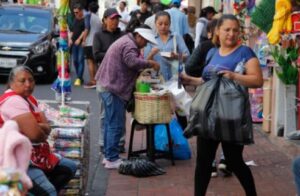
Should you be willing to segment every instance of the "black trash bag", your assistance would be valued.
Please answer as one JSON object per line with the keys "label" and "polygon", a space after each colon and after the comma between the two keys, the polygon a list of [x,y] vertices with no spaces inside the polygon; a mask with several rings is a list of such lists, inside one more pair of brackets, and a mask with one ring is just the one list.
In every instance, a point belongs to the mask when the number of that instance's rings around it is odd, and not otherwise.
{"label": "black trash bag", "polygon": [[188,126],[185,130],[184,136],[189,137],[193,135],[197,135],[204,138],[220,141],[230,142],[238,144],[249,144],[254,143],[253,138],[253,130],[248,89],[229,79],[220,76],[214,78],[200,86],[198,90],[199,90],[192,103],[190,117]]}
{"label": "black trash bag", "polygon": [[145,177],[152,176],[161,175],[166,173],[163,169],[156,164],[146,159],[138,158],[134,158],[134,159],[123,161],[118,170],[120,174],[128,175],[132,175],[136,177]]}

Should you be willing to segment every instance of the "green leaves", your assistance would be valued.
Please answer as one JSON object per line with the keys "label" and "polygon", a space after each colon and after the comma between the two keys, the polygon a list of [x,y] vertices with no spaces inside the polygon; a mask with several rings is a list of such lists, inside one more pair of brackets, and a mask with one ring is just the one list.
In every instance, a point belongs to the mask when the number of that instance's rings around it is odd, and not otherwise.
{"label": "green leaves", "polygon": [[298,70],[296,64],[296,62],[298,58],[298,54],[299,48],[297,47],[290,47],[286,49],[281,49],[281,51],[280,52],[279,46],[275,46],[271,53],[274,59],[279,66],[279,69],[275,69],[277,74],[277,75],[282,82],[287,85],[292,84],[296,85],[298,80]]}

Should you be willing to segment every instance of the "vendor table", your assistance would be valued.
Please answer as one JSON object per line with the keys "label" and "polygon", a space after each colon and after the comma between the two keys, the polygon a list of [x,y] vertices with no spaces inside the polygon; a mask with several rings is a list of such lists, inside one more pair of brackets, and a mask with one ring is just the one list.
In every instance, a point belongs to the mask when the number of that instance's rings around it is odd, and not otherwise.
{"label": "vendor table", "polygon": [[[90,146],[89,142],[90,126],[88,115],[83,121],[82,125],[77,124],[73,124],[69,121],[62,123],[58,123],[58,120],[51,123],[52,131],[50,137],[49,142],[52,146],[54,151],[60,154],[65,157],[73,160],[77,163],[78,167],[75,177],[71,180],[64,191],[64,195],[84,195],[87,191],[88,176],[89,162],[89,156]],[[86,101],[70,101],[72,102],[67,102],[67,106],[80,109],[84,111],[88,114],[90,113],[90,102]],[[53,108],[59,111],[59,102],[52,100],[39,100],[39,103],[43,103],[48,105]],[[71,121],[70,117],[67,118]],[[47,112],[45,111],[46,115],[47,117]]]}

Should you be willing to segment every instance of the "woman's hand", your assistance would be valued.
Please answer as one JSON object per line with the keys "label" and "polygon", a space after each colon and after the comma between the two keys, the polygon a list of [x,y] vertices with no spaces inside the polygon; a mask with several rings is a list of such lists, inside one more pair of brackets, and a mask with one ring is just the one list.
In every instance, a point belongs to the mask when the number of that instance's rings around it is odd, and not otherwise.
{"label": "woman's hand", "polygon": [[223,77],[227,78],[231,80],[235,80],[236,74],[239,74],[231,71],[225,70],[221,70],[223,71],[219,71],[218,74],[223,76]]}
{"label": "woman's hand", "polygon": [[200,77],[196,77],[190,76],[185,73],[181,73],[180,76],[180,78],[182,82],[182,84],[187,85],[199,86],[200,85],[204,83],[204,80]]}
{"label": "woman's hand", "polygon": [[157,61],[152,60],[148,60],[148,62],[153,69],[157,71],[159,71],[160,67],[159,63],[155,62]]}

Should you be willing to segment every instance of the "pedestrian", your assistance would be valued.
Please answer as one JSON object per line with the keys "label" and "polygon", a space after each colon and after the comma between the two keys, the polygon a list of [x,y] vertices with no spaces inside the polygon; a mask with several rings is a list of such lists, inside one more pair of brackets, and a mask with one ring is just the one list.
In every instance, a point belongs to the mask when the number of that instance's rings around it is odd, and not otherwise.
{"label": "pedestrian", "polygon": [[[207,58],[210,58],[203,71],[202,78],[189,78],[187,81],[186,78],[182,77],[183,83],[186,83],[200,85],[211,78],[211,74],[210,70],[218,70],[218,74],[222,74],[223,77],[236,81],[239,84],[246,87],[255,88],[261,87],[263,83],[262,73],[259,64],[259,62],[253,51],[248,47],[239,44],[240,30],[239,20],[233,15],[227,14],[222,16],[218,21],[215,34],[216,39],[219,41],[220,47],[217,49],[211,49],[208,53]],[[197,157],[195,175],[195,196],[204,196],[206,192],[211,176],[213,159],[214,160],[219,143],[221,143],[225,158],[229,167],[237,177],[244,189],[247,196],[253,196],[257,195],[253,177],[250,169],[245,163],[243,159],[243,154],[244,144],[219,141],[208,138],[198,136],[197,141]],[[235,72],[236,66],[242,62],[244,62],[244,72]]]}
{"label": "pedestrian", "polygon": [[83,44],[84,44],[84,54],[87,61],[90,79],[90,81],[85,84],[83,88],[95,88],[96,86],[96,82],[94,78],[95,77],[96,69],[96,63],[93,54],[93,48],[92,50],[93,40],[96,32],[100,31],[101,26],[101,22],[97,14],[96,14],[99,8],[98,4],[96,2],[92,2],[88,5],[89,9],[89,13],[85,15],[85,32]]}
{"label": "pedestrian", "polygon": [[148,25],[150,28],[151,26],[151,28],[156,35],[157,31],[155,23],[155,16],[157,12],[162,11],[163,11],[163,5],[159,3],[157,5],[156,3],[153,7],[152,12],[153,13],[152,16],[151,16],[146,19],[144,24]]}
{"label": "pedestrian", "polygon": [[146,25],[135,27],[134,31],[123,36],[112,44],[109,48],[96,74],[95,78],[101,89],[100,95],[102,99],[105,109],[105,115],[104,146],[104,158],[102,162],[105,166],[104,167],[108,169],[117,169],[122,162],[119,156],[119,146],[118,146],[122,133],[125,128],[125,119],[126,109],[125,107],[132,95],[136,80],[140,71],[146,68],[152,68],[158,71],[160,67],[158,63],[152,60],[145,60],[141,57],[141,53],[140,49],[144,48],[148,42],[156,43],[152,30]]}
{"label": "pedestrian", "polygon": [[151,6],[151,4],[149,0],[141,0],[140,4],[140,8],[132,12],[131,13],[131,19],[129,20],[134,20],[138,19],[140,23],[140,24],[144,24],[145,20],[153,14],[147,9]]}
{"label": "pedestrian", "polygon": [[292,171],[293,173],[296,186],[298,195],[300,195],[300,156],[296,157],[293,161],[292,166]]}
{"label": "pedestrian", "polygon": [[184,39],[186,44],[188,48],[191,54],[194,48],[195,35],[195,31],[197,20],[197,18],[195,14],[196,10],[197,9],[193,6],[188,6],[188,8],[186,8],[187,12],[187,16],[189,31],[189,33],[184,35]]}
{"label": "pedestrian", "polygon": [[183,12],[179,10],[181,4],[181,0],[172,0],[171,4],[171,8],[166,10],[170,15],[171,19],[171,24],[170,28],[173,33],[176,33],[182,36],[183,37],[184,35],[189,33],[189,27],[187,17]]}
{"label": "pedestrian", "polygon": [[209,6],[205,7],[206,8],[201,9],[200,13],[200,17],[197,22],[196,26],[195,35],[195,48],[204,41],[208,39],[207,36],[207,30],[206,32],[208,22],[211,20],[212,20],[213,16],[217,13],[213,7]]}
{"label": "pedestrian", "polygon": [[[36,99],[32,95],[35,85],[34,75],[32,71],[29,67],[20,65],[13,68],[9,74],[8,83],[8,88],[1,97],[0,111],[1,115],[0,120],[0,128],[5,121],[15,120],[21,130],[19,131],[31,141],[33,145],[33,149],[35,149],[46,142],[51,130],[51,128],[45,115],[41,110]],[[64,188],[67,184],[75,175],[77,167],[75,162],[67,158],[65,158],[55,153],[47,153],[44,148],[32,151],[31,160],[27,173],[33,183],[33,187],[29,191],[30,195],[48,195],[55,196],[59,194],[60,190]]]}
{"label": "pedestrian", "polygon": [[83,82],[84,64],[84,50],[82,45],[83,43],[85,26],[84,21],[84,15],[82,6],[79,4],[75,4],[73,8],[73,12],[75,16],[72,27],[70,29],[69,43],[69,47],[72,47],[71,52],[72,50],[72,54],[73,64],[75,68],[76,74],[76,78],[74,84],[76,86],[81,86],[82,82]]}
{"label": "pedestrian", "polygon": [[[207,26],[208,40],[204,41],[202,44],[197,46],[194,50],[190,57],[187,61],[185,65],[186,76],[184,73],[180,76],[185,78],[185,80],[193,80],[193,76],[196,81],[198,77],[201,77],[203,69],[205,65],[205,61],[207,54],[210,49],[219,47],[219,45],[218,40],[214,39],[215,40],[212,39],[214,36],[215,31],[218,20],[214,19],[209,22]],[[217,169],[218,169],[222,172],[225,177],[231,175],[231,171],[227,165],[226,162],[223,151],[217,168],[216,160],[214,160],[213,165],[211,176],[211,177],[215,177],[219,175],[218,174]]]}
{"label": "pedestrian", "polygon": [[[93,42],[93,51],[94,57],[99,68],[105,55],[109,47],[118,39],[126,33],[122,31],[121,31],[119,27],[118,28],[120,16],[118,12],[115,8],[109,8],[107,9],[106,9],[103,15],[103,20],[102,18],[103,23],[101,29],[95,34]],[[104,143],[103,139],[104,133],[104,115],[105,117],[104,107],[99,91],[99,84],[97,88],[100,110],[100,150],[103,154],[104,150],[104,147],[103,149]],[[119,145],[120,146],[120,150],[121,152],[125,152],[125,128],[122,133],[122,138]]]}
{"label": "pedestrian", "polygon": [[121,0],[119,3],[118,10],[121,17],[119,21],[119,28],[122,30],[120,31],[125,31],[127,25],[130,20],[130,16],[126,9],[127,4],[125,0]]}
{"label": "pedestrian", "polygon": [[[160,71],[165,81],[170,80],[173,76],[173,74],[178,73],[178,67],[179,63],[184,63],[190,54],[188,49],[184,41],[182,36],[177,33],[170,31],[171,19],[170,14],[165,11],[158,11],[155,16],[155,23],[157,31],[157,34],[155,38],[158,44],[156,45],[149,43],[148,44],[144,51],[144,57],[148,59],[152,59],[158,62],[161,66]],[[187,121],[185,115],[181,115],[177,114],[178,123],[179,122],[183,129],[186,127]],[[179,61],[179,54],[183,61]],[[169,55],[164,54],[170,54]]]}

